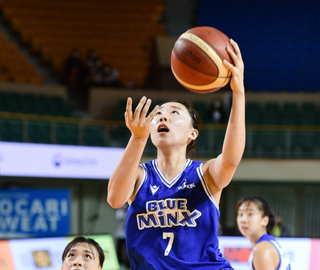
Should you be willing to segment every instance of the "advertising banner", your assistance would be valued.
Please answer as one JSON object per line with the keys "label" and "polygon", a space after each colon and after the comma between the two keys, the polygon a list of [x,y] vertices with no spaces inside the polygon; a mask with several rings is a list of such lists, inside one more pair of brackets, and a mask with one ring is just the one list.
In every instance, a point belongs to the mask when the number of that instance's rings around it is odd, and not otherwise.
{"label": "advertising banner", "polygon": [[120,148],[96,147],[81,146],[59,145],[24,143],[0,142],[0,176],[42,177],[57,178],[97,179],[109,179],[114,169],[120,160],[123,153],[124,149]]}
{"label": "advertising banner", "polygon": [[[65,247],[74,237],[68,237],[33,238],[25,239],[4,240],[0,241],[0,270],[61,270],[62,262],[62,254]],[[320,239],[300,238],[277,238],[279,243],[290,258],[291,262],[291,270],[319,270]],[[220,245],[220,249],[226,259],[228,259],[235,270],[248,270],[247,262],[251,249],[249,241],[243,237],[219,237]],[[119,269],[119,265],[112,236],[107,233],[102,235],[90,235],[84,236],[92,238],[99,243],[105,253],[105,261],[103,270],[114,270]]]}
{"label": "advertising banner", "polygon": [[70,232],[70,193],[68,189],[2,189],[0,192],[0,238],[6,239],[10,238],[44,236],[55,236],[68,235]]}
{"label": "advertising banner", "polygon": [[[315,262],[319,256],[312,255],[320,252],[319,246],[315,244],[311,245],[312,241],[316,241],[314,239],[306,238],[277,238],[278,242],[290,260],[291,266],[291,270],[298,270],[303,269],[308,270],[316,270],[319,268],[314,268]],[[250,255],[251,249],[251,245],[248,239],[244,237],[220,237],[220,250],[225,258],[231,263],[235,270],[248,270],[248,260]]]}

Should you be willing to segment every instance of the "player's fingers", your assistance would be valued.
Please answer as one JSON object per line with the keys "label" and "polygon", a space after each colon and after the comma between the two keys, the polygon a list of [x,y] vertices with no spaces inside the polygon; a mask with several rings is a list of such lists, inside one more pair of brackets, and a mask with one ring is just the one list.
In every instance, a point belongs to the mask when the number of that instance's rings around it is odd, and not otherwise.
{"label": "player's fingers", "polygon": [[233,61],[235,66],[237,65],[238,61],[237,55],[236,54],[230,47],[229,45],[227,48],[227,52],[228,52]]}
{"label": "player's fingers", "polygon": [[125,119],[128,120],[132,119],[132,98],[128,97],[126,107],[125,115]]}
{"label": "player's fingers", "polygon": [[146,98],[147,97],[143,96],[140,101],[136,108],[134,113],[133,118],[135,120],[140,118],[140,114],[142,109],[146,102]]}
{"label": "player's fingers", "polygon": [[145,118],[150,107],[152,101],[150,100],[152,99],[147,99],[147,101],[146,101],[144,106],[141,112],[140,117],[142,119],[144,119]]}
{"label": "player's fingers", "polygon": [[242,60],[242,55],[239,47],[237,43],[238,42],[236,42],[232,39],[230,39],[230,42],[234,49],[235,55],[238,59]]}
{"label": "player's fingers", "polygon": [[225,59],[223,60],[223,64],[229,68],[229,69],[233,69],[234,67],[234,65],[230,63],[230,62]]}
{"label": "player's fingers", "polygon": [[[244,65],[243,66],[243,62],[241,58],[242,57],[238,57],[233,50],[229,47],[227,49],[233,61],[233,65],[229,63],[228,67],[233,70],[234,70],[235,67],[240,69],[241,70],[242,70]],[[226,63],[226,61],[223,62]]]}
{"label": "player's fingers", "polygon": [[230,42],[233,48],[233,50],[232,51],[230,47],[227,48],[230,55],[231,56],[235,66],[240,67],[238,68],[243,68],[243,62],[241,52],[237,42],[236,42],[232,39],[230,39]]}
{"label": "player's fingers", "polygon": [[152,111],[150,113],[147,118],[147,121],[151,122],[152,120],[155,116],[159,108],[159,105],[156,105]]}
{"label": "player's fingers", "polygon": [[124,114],[125,122],[128,127],[129,124],[129,118],[127,110]]}

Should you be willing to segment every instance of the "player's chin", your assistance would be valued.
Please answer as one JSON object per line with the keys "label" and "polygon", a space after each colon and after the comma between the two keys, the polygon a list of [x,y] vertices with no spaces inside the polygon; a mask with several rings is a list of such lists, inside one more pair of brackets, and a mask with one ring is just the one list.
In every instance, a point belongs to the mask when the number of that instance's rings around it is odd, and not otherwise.
{"label": "player's chin", "polygon": [[248,236],[249,234],[249,233],[248,229],[239,229],[240,233],[244,236]]}

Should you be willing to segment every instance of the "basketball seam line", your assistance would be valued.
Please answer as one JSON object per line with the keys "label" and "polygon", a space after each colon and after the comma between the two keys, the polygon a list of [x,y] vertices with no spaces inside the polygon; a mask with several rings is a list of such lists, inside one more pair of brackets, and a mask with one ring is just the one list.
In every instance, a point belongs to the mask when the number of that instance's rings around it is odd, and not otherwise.
{"label": "basketball seam line", "polygon": [[[215,63],[219,61],[220,59],[222,63],[222,59],[221,58],[213,48],[206,42],[204,40],[193,34],[188,32],[186,32],[182,34],[180,38],[182,38],[188,40],[200,48],[203,52],[207,54],[210,59]],[[222,73],[224,74],[220,74],[221,70],[219,68],[218,71],[219,73],[217,77],[220,78],[224,78],[228,77],[229,69],[223,66],[224,69]]]}
{"label": "basketball seam line", "polygon": [[[172,52],[175,56],[178,59],[182,62],[187,66],[194,70],[196,69],[191,65],[190,65],[184,61],[183,60],[183,59],[179,57],[180,56],[176,54],[175,50],[172,51]],[[214,78],[218,78],[217,76],[213,76],[212,74],[207,73],[203,71],[201,71],[201,73],[207,76]],[[216,66],[218,71],[219,71],[218,68],[218,66],[212,61],[212,63]],[[213,60],[211,58],[209,59]]]}

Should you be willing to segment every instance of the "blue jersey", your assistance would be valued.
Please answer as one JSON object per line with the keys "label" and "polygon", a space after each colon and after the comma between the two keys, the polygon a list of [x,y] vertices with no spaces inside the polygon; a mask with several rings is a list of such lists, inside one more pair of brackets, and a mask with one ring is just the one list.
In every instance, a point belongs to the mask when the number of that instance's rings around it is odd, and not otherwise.
{"label": "blue jersey", "polygon": [[[270,242],[275,247],[278,252],[279,256],[279,264],[277,268],[274,270],[291,270],[289,259],[285,254],[279,244],[273,236],[266,233],[267,234],[262,235],[260,239],[257,241],[255,245],[256,245],[261,242],[266,241]],[[253,256],[251,252],[249,260],[249,268],[250,270],[254,270],[255,269],[253,265]]]}
{"label": "blue jersey", "polygon": [[144,168],[144,177],[136,196],[128,209],[126,229],[127,249],[131,270],[137,270],[154,269],[158,270],[181,269],[185,270],[204,269],[208,270],[233,269],[229,262],[225,260],[219,250],[218,233],[220,212],[217,204],[208,189],[203,177],[201,162],[188,160],[183,172],[177,176],[171,181],[167,181],[158,168],[156,159],[140,165]]}

